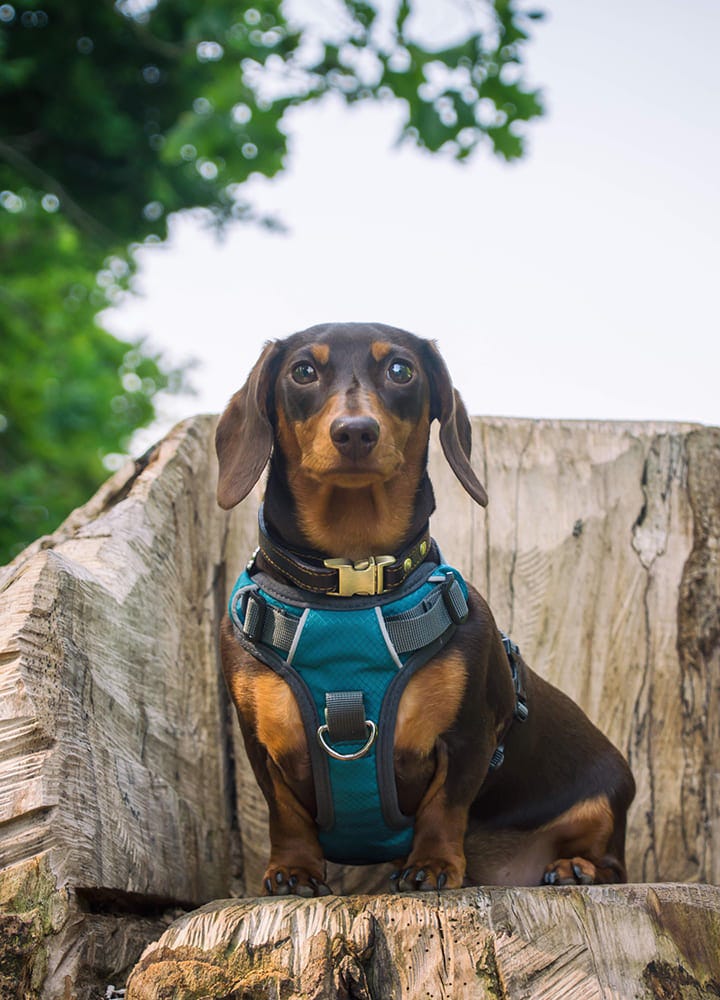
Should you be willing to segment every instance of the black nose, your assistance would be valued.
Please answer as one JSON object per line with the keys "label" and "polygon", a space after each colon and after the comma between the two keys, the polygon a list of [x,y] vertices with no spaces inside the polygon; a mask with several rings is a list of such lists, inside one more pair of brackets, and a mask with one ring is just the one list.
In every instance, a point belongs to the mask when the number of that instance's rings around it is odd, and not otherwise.
{"label": "black nose", "polygon": [[380,430],[378,422],[370,416],[345,416],[336,418],[332,423],[330,429],[330,435],[334,445],[340,454],[355,461],[368,455],[374,448],[379,440]]}

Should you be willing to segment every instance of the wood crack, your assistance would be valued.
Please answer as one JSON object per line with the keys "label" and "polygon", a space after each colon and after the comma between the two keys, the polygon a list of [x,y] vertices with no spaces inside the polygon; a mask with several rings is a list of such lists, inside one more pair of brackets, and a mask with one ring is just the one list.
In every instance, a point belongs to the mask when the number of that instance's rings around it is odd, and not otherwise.
{"label": "wood crack", "polygon": [[530,423],[527,435],[520,452],[515,483],[514,506],[515,511],[513,544],[508,578],[509,612],[508,633],[512,634],[514,626],[515,604],[515,591],[514,587],[519,545],[520,509],[520,490],[524,459],[530,446],[534,432],[534,424]]}

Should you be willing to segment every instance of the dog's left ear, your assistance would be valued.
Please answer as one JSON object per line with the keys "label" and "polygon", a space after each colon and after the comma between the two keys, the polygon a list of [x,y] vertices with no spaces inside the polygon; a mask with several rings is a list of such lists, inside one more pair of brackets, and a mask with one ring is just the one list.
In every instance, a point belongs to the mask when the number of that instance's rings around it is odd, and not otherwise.
{"label": "dog's left ear", "polygon": [[281,352],[278,340],[267,343],[243,387],[234,394],[217,425],[215,442],[219,465],[217,496],[219,506],[228,511],[247,496],[259,479],[271,455],[274,438],[274,433],[271,418],[273,376],[275,369],[274,361]]}
{"label": "dog's left ear", "polygon": [[427,345],[428,369],[431,385],[431,419],[438,419],[440,423],[440,441],[446,458],[456,476],[469,495],[481,506],[487,506],[488,497],[485,489],[478,479],[470,463],[471,445],[471,425],[467,412],[458,392],[454,388],[446,365],[434,343],[428,340]]}

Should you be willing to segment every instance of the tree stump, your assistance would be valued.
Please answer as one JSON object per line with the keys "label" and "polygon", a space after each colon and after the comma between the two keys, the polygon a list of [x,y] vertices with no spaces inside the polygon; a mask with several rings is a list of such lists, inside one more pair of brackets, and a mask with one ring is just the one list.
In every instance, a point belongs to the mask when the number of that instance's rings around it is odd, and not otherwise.
{"label": "tree stump", "polygon": [[[212,416],[181,424],[155,449],[111,478],[87,506],[74,512],[53,536],[40,540],[0,572],[0,923],[0,984],[6,968],[10,982],[21,981],[17,994],[0,990],[1,997],[30,997],[42,986],[47,997],[74,997],[76,984],[102,979],[112,982],[125,975],[146,943],[168,926],[160,917],[167,907],[199,905],[233,890],[232,849],[237,833],[229,703],[217,661],[217,624],[225,602],[225,560],[234,551],[231,519],[216,507]],[[251,539],[239,537],[243,552]]]}
{"label": "tree stump", "polygon": [[508,1000],[526,997],[562,1000],[701,998],[720,995],[720,889],[697,885],[509,889],[474,889],[401,896],[358,896],[310,900],[276,899],[215,902],[181,919],[145,952],[129,980],[127,1000],[195,1000],[201,997],[277,1000],[422,1000]]}
{"label": "tree stump", "polygon": [[[219,669],[215,636],[231,585],[255,546],[258,491],[230,516],[215,506],[214,417],[185,421],[145,457],[117,474],[53,535],[38,541],[0,572],[0,997],[4,1000],[96,1000],[108,982],[120,983],[150,939],[167,929],[167,908],[195,907],[229,894],[257,893],[267,853],[264,805],[247,766]],[[485,593],[501,628],[510,632],[532,667],[571,694],[629,758],[639,787],[628,830],[629,877],[636,882],[720,882],[720,555],[720,430],[672,424],[573,422],[475,418],[473,462],[491,497],[486,512],[473,505],[456,482],[433,441],[430,468],[439,507],[431,528],[445,556]],[[591,930],[596,904],[612,915],[642,898],[704,914],[691,926],[698,941],[688,960],[669,952],[656,934],[656,960],[702,984],[719,978],[696,961],[698,952],[718,942],[713,889],[690,887],[580,891],[552,896],[541,890],[430,896],[412,904],[416,916],[452,906],[494,914],[504,897],[508,907],[552,906],[561,935],[574,936],[580,898]],[[362,898],[307,904],[314,921],[343,911],[343,923],[403,902]],[[343,893],[384,887],[386,870],[334,868],[330,883]],[[276,920],[296,912],[292,901],[275,901]],[[267,903],[242,904],[267,914]],[[452,947],[448,922],[443,947]]]}

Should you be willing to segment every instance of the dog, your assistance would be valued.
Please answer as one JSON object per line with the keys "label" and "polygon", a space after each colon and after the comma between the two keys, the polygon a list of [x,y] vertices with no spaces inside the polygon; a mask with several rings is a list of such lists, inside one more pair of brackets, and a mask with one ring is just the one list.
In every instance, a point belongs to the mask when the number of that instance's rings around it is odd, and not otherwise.
{"label": "dog", "polygon": [[220,630],[223,671],[237,711],[250,763],[269,807],[270,857],[261,888],[265,895],[327,895],[326,860],[352,864],[392,861],[391,889],[401,892],[458,888],[469,884],[514,885],[617,883],[627,881],[624,853],[627,811],[635,792],[632,774],[622,755],[569,698],[531,671],[511,639],[500,632],[483,597],[444,562],[427,528],[436,503],[427,470],[429,430],[436,419],[443,453],[464,489],[482,507],[489,499],[470,462],[472,425],[435,343],[383,324],[323,324],[267,344],[244,385],[232,398],[217,425],[218,503],[228,510],[247,497],[269,464],[259,530],[259,548],[236,586]]}

